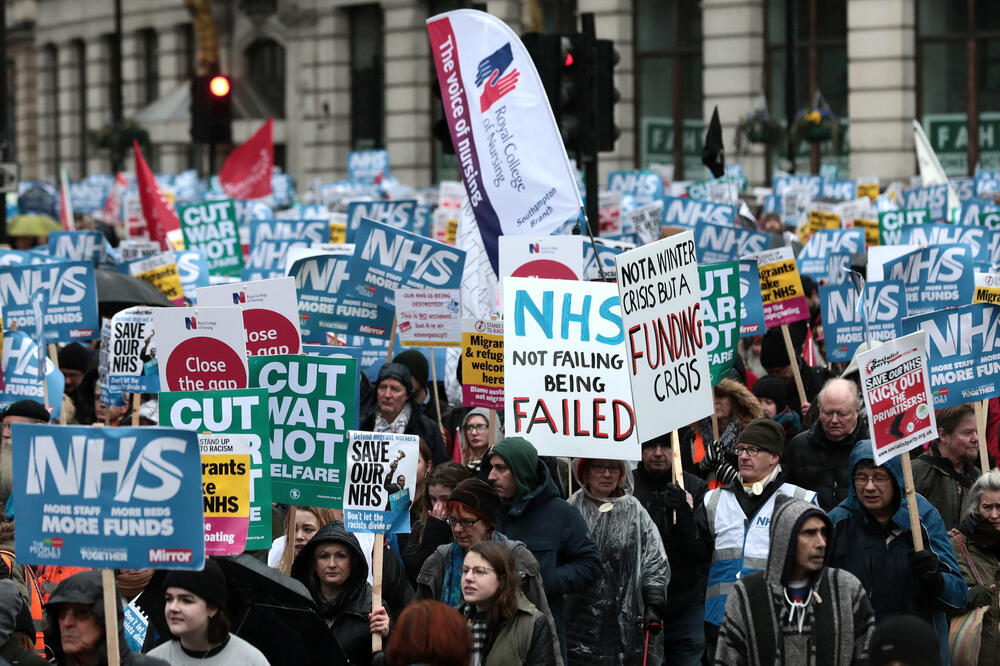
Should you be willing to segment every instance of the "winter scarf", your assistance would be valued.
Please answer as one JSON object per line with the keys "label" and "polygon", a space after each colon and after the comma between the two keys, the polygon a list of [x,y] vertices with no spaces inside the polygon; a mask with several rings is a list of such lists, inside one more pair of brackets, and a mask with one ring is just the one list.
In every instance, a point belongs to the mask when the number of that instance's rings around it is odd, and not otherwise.
{"label": "winter scarf", "polygon": [[[458,608],[463,601],[461,585],[463,565],[465,553],[457,542],[452,541],[445,564],[444,576],[442,584],[440,601],[453,608]],[[499,532],[494,532],[492,541],[501,541]]]}
{"label": "winter scarf", "polygon": [[408,423],[412,412],[412,406],[407,402],[397,417],[390,423],[382,417],[380,413],[376,413],[375,425],[374,428],[376,432],[389,432],[397,434],[403,434]]}

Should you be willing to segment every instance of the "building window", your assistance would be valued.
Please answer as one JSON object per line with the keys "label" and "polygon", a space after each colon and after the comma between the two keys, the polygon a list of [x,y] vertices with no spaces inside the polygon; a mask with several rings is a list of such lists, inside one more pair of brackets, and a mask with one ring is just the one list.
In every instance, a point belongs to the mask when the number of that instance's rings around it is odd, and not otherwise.
{"label": "building window", "polygon": [[544,28],[543,32],[565,34],[578,32],[577,25],[577,0],[540,0],[540,6]]}
{"label": "building window", "polygon": [[285,117],[285,86],[286,82],[285,57],[285,49],[277,42],[271,39],[263,38],[254,41],[245,49],[245,55],[247,62],[249,82],[256,93],[267,103],[275,117],[281,118]]}
{"label": "building window", "polygon": [[157,100],[159,96],[158,37],[155,29],[150,28],[138,31],[137,37],[139,64],[139,97],[141,105],[148,105]]}
{"label": "building window", "polygon": [[43,79],[44,83],[43,90],[48,99],[48,111],[44,126],[49,143],[52,147],[51,159],[52,174],[58,175],[61,167],[61,153],[59,123],[60,116],[59,99],[58,51],[56,46],[50,44],[43,47],[45,72]]}
{"label": "building window", "polygon": [[704,128],[702,105],[702,15],[699,0],[679,0],[665,4],[661,0],[635,0],[634,20],[635,92],[636,153],[640,167],[646,167],[651,163],[674,164],[675,179],[698,178],[702,173],[701,156]]}
{"label": "building window", "polygon": [[977,163],[983,168],[1000,169],[1000,14],[991,0],[972,0],[942,3],[925,0],[917,0],[917,115],[946,173],[952,176],[972,175]]}
{"label": "building window", "polygon": [[86,51],[84,40],[74,40],[72,45],[76,79],[77,118],[76,126],[78,141],[78,173],[80,178],[86,177],[88,170],[87,166],[88,152],[88,140],[87,101],[88,97]]}
{"label": "building window", "polygon": [[[769,110],[777,118],[786,120],[786,75],[789,63],[786,48],[786,33],[790,17],[793,31],[793,62],[795,82],[791,99],[795,112],[814,103],[818,92],[841,124],[840,152],[835,155],[835,147],[832,142],[821,144],[814,150],[806,142],[799,146],[795,160],[795,170],[818,170],[820,161],[836,163],[843,174],[849,172],[847,100],[847,0],[793,0],[790,6],[787,0],[768,0],[766,7],[765,83]],[[787,142],[776,147],[777,156],[787,157]]]}
{"label": "building window", "polygon": [[363,5],[349,8],[351,87],[351,112],[352,146],[354,150],[384,148],[384,53],[382,8],[378,5]]}

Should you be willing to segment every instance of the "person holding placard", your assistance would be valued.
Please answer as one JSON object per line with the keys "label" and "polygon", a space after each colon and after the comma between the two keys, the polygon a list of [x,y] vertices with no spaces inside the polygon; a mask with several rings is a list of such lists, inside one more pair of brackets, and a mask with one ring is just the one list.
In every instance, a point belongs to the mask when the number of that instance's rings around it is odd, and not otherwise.
{"label": "person holding placard", "polygon": [[656,644],[648,638],[661,632],[666,608],[666,589],[671,577],[670,567],[656,526],[639,501],[631,493],[631,475],[625,461],[600,459],[575,459],[574,475],[581,488],[574,493],[571,502],[587,523],[589,536],[595,541],[602,555],[602,576],[584,591],[574,592],[567,597],[567,650],[572,664],[630,664],[638,662],[644,655],[644,644],[648,650]]}
{"label": "person holding placard", "polygon": [[867,591],[877,621],[903,613],[917,615],[932,623],[936,630],[941,647],[943,663],[948,664],[948,623],[945,612],[955,613],[964,609],[968,601],[966,585],[962,578],[940,514],[928,501],[917,493],[916,498],[925,549],[917,551],[914,547],[907,504],[903,497],[904,484],[902,465],[897,455],[880,466],[875,466],[872,440],[865,439],[854,445],[849,464],[853,483],[846,498],[829,513],[834,525],[833,550],[829,565],[850,571],[861,581]]}
{"label": "person holding placard", "polygon": [[975,411],[971,404],[965,404],[936,410],[936,421],[939,437],[937,441],[930,444],[930,449],[912,462],[914,488],[938,510],[947,530],[955,529],[968,512],[970,497],[969,491],[981,473],[975,463],[979,454],[979,444]]}
{"label": "person holding placard", "polygon": [[[710,487],[716,487],[727,484],[739,478],[736,448],[741,433],[752,420],[760,418],[764,415],[759,402],[746,386],[735,380],[724,377],[713,389],[714,399],[714,417],[717,424],[718,438],[714,439],[713,419],[709,417],[704,419],[694,427],[694,448],[698,473],[709,482]],[[698,456],[699,449],[704,451],[703,458]]]}
{"label": "person holding placard", "polygon": [[441,464],[449,459],[438,424],[424,414],[422,405],[416,401],[412,376],[409,369],[401,363],[390,362],[383,365],[380,369],[374,386],[375,392],[375,410],[362,423],[361,430],[372,432],[391,432],[399,434],[412,434],[423,438],[430,447],[434,464]]}
{"label": "person holding placard", "polygon": [[368,566],[364,553],[355,535],[346,531],[343,521],[334,521],[321,528],[296,556],[290,574],[309,589],[319,613],[326,621],[341,648],[352,664],[367,665],[372,663],[372,633],[380,633],[385,639],[389,634],[389,618],[387,610],[382,606],[372,613],[372,586],[367,582]]}
{"label": "person holding placard", "polygon": [[256,647],[230,632],[230,622],[223,609],[227,598],[227,582],[218,564],[211,560],[206,560],[204,569],[200,571],[170,571],[163,579],[166,624],[172,639],[151,650],[148,654],[152,657],[162,658],[173,666],[192,666],[196,664],[211,666],[268,666],[268,661]]}

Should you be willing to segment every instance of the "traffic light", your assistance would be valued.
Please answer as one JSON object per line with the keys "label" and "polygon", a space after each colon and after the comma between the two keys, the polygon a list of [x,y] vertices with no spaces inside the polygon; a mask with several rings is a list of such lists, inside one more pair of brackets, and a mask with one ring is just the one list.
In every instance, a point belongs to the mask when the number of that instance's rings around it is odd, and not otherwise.
{"label": "traffic light", "polygon": [[580,105],[576,77],[578,70],[571,37],[557,34],[528,33],[522,36],[522,41],[535,66],[547,95],[552,112],[567,147],[574,148],[579,126],[578,108]]}
{"label": "traffic light", "polygon": [[196,143],[232,143],[232,126],[231,81],[227,76],[220,74],[197,75],[192,79],[191,98],[191,140]]}
{"label": "traffic light", "polygon": [[619,55],[611,40],[600,39],[596,41],[594,72],[597,100],[596,111],[597,149],[601,151],[609,151],[614,150],[614,145],[620,134],[620,130],[614,123],[614,108],[620,97],[619,91],[614,87],[614,67],[619,63]]}

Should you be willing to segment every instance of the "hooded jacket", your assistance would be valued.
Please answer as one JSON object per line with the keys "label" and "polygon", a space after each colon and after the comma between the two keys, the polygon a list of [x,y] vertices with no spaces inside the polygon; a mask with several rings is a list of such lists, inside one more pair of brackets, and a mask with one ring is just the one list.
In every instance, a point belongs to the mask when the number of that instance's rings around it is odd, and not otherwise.
{"label": "hooded jacket", "polygon": [[[372,587],[367,581],[368,566],[357,538],[346,530],[343,522],[335,520],[322,527],[302,549],[293,562],[291,576],[303,583],[310,591],[319,613],[326,621],[342,650],[352,664],[370,664],[372,659],[370,624],[368,616],[372,609]],[[328,600],[322,595],[319,580],[315,572],[315,553],[318,547],[330,543],[343,544],[351,552],[351,573],[337,599]]]}
{"label": "hooded jacket", "polygon": [[[61,666],[70,662],[62,649],[61,632],[58,620],[58,605],[65,603],[87,604],[103,628],[105,621],[103,598],[102,576],[100,571],[85,571],[64,579],[44,606],[49,619],[46,635],[46,642],[54,652],[56,664]],[[168,666],[166,662],[158,658],[131,652],[127,646],[122,623],[124,616],[119,594],[114,594],[116,598],[119,653],[119,663],[123,666]],[[107,664],[106,641],[102,640],[99,649],[99,664]]]}
{"label": "hooded jacket", "polygon": [[[1000,666],[1000,627],[997,622],[1000,617],[1000,598],[997,591],[988,589],[992,585],[1000,588],[1000,535],[990,523],[973,512],[966,516],[958,529],[949,533],[962,575],[968,585],[969,593],[968,612],[982,606],[987,606],[982,622],[981,642],[976,666]],[[963,544],[968,555],[962,552]]]}
{"label": "hooded jacket", "polygon": [[[874,624],[874,616],[862,585],[851,573],[826,566],[809,577],[810,590],[804,602],[793,603],[786,593],[789,577],[795,566],[799,533],[806,520],[815,516],[824,520],[828,535],[832,534],[832,523],[827,515],[812,504],[784,496],[778,496],[770,524],[771,546],[765,570],[748,575],[737,582],[727,601],[714,663],[729,666],[769,666],[778,664],[792,666],[847,666],[864,661]],[[830,556],[829,541],[825,558]]]}
{"label": "hooded jacket", "polygon": [[[573,466],[580,489],[574,493],[571,503],[582,515],[603,559],[602,576],[585,589],[568,595],[566,602],[567,618],[566,627],[567,647],[571,663],[583,665],[614,666],[636,663],[643,655],[644,621],[651,609],[657,618],[662,618],[666,610],[666,590],[671,576],[670,569],[657,528],[639,501],[630,492],[632,487],[631,474],[622,462],[624,487],[619,496],[597,499],[586,487],[579,473],[582,460]],[[600,506],[611,504],[611,510],[600,511]]]}
{"label": "hooded jacket", "polygon": [[828,439],[820,421],[813,424],[809,429],[793,437],[786,447],[782,459],[782,466],[789,482],[817,493],[819,506],[825,511],[829,511],[846,498],[851,484],[848,462],[855,443],[868,435],[867,421],[859,414],[857,425],[853,432],[840,442],[833,442]]}
{"label": "hooded jacket", "polygon": [[[938,558],[941,582],[932,596],[912,574],[908,560],[913,544],[907,506],[903,493],[902,464],[897,455],[882,466],[891,473],[897,508],[887,525],[880,525],[861,504],[852,482],[847,498],[829,513],[834,526],[832,565],[849,571],[861,581],[867,591],[877,621],[899,614],[915,614],[933,624],[941,647],[943,665],[950,663],[948,651],[948,622],[945,611],[955,613],[964,609],[968,601],[967,586],[962,578],[944,525],[937,510],[922,496],[915,494],[925,548],[931,549]],[[850,458],[849,469],[852,476],[860,461],[874,459],[871,440],[861,440],[855,445]]]}
{"label": "hooded jacket", "polygon": [[968,507],[968,492],[981,473],[978,467],[972,462],[966,464],[961,473],[956,471],[951,460],[941,455],[935,442],[928,450],[912,462],[912,467],[915,489],[937,509],[947,530],[957,529]]}
{"label": "hooded jacket", "polygon": [[[416,401],[411,396],[407,403],[411,408],[411,413],[404,430],[404,434],[412,434],[423,438],[427,443],[431,451],[432,460],[435,465],[448,461],[451,457],[445,447],[439,425],[424,413],[424,406]],[[377,392],[372,390],[372,403],[361,407],[362,418],[360,420],[362,430],[369,431],[374,431],[377,412]]]}
{"label": "hooded jacket", "polygon": [[[491,455],[501,455],[514,475],[519,496],[502,507],[497,529],[510,539],[522,542],[532,553],[538,562],[546,595],[556,626],[560,645],[565,646],[565,618],[563,596],[571,592],[583,590],[592,585],[602,576],[601,557],[596,546],[587,533],[587,526],[579,512],[561,497],[546,465],[538,459],[533,447],[527,442],[518,438],[508,438],[493,448]],[[485,458],[481,473],[490,468],[489,458]]]}

